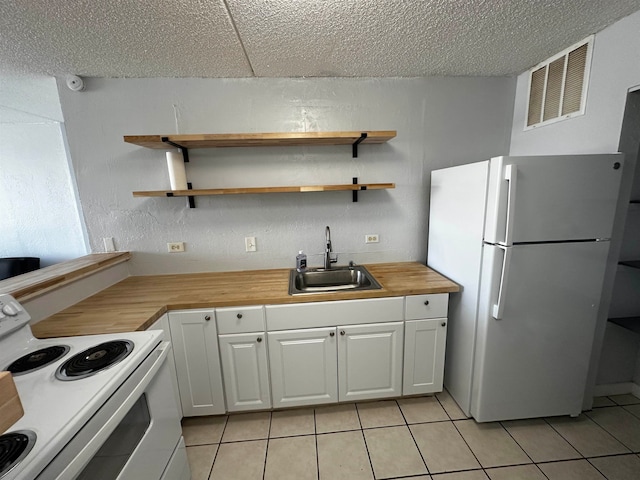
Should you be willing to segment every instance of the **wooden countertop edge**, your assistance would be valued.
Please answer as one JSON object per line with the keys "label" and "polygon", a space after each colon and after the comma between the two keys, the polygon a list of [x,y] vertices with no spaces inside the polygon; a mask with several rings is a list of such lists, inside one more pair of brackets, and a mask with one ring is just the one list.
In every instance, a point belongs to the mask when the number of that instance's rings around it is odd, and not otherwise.
{"label": "wooden countertop edge", "polygon": [[[365,266],[381,284],[383,288],[379,290],[353,291],[288,296],[288,269],[225,272],[129,277],[121,282],[120,290],[131,288],[135,291],[141,285],[146,286],[149,279],[176,280],[182,276],[189,277],[223,276],[227,277],[255,275],[261,272],[273,281],[274,276],[278,278],[276,290],[268,294],[249,292],[245,295],[229,296],[222,293],[221,298],[215,299],[215,293],[211,292],[211,300],[205,297],[189,299],[167,298],[145,301],[124,302],[120,307],[121,313],[126,312],[127,321],[110,321],[108,316],[121,317],[118,313],[118,304],[111,303],[112,297],[117,298],[118,284],[103,291],[112,293],[102,296],[101,292],[79,303],[32,326],[33,334],[39,338],[45,338],[108,333],[123,333],[136,330],[146,330],[164,314],[171,311],[261,305],[281,305],[316,302],[367,299],[441,293],[455,293],[461,289],[458,285],[430,268],[416,262],[397,262],[384,264],[369,264]],[[420,279],[420,285],[415,287],[407,287],[404,276],[400,286],[396,274],[405,267],[409,277]],[[287,283],[280,285],[286,279]]]}
{"label": "wooden countertop edge", "polygon": [[131,256],[131,252],[114,252],[112,253],[95,253],[43,268],[38,270],[0,281],[0,293],[10,294],[19,301],[23,301],[35,298],[45,293],[78,280],[102,270],[106,269],[129,260]]}

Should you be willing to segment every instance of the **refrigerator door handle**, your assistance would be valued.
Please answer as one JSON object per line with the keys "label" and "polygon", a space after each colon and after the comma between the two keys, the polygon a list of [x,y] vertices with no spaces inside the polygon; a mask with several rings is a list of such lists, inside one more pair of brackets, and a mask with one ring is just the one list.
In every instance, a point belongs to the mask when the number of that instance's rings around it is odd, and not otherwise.
{"label": "refrigerator door handle", "polygon": [[497,320],[503,319],[504,308],[506,301],[506,293],[509,277],[509,273],[512,249],[507,247],[496,246],[504,251],[504,255],[499,289],[497,301],[493,306],[492,316]]}
{"label": "refrigerator door handle", "polygon": [[505,246],[511,246],[513,239],[513,229],[515,217],[515,204],[517,180],[517,166],[513,164],[505,166],[505,180],[509,182],[507,202],[507,214],[505,230]]}

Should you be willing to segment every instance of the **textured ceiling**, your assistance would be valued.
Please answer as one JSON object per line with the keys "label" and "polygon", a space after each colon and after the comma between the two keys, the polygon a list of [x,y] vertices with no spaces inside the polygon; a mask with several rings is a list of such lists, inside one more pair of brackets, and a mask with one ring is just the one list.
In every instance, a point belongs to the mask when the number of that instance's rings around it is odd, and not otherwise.
{"label": "textured ceiling", "polygon": [[283,77],[347,76],[364,77],[454,75],[507,75],[519,73],[623,17],[640,9],[640,0],[121,0],[11,0],[0,2],[0,74],[76,75],[102,77]]}

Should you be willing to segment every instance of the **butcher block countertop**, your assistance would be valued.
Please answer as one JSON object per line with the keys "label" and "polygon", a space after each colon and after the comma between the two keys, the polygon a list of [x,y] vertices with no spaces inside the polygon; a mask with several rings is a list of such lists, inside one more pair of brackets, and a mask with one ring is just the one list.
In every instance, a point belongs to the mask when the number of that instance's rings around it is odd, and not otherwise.
{"label": "butcher block countertop", "polygon": [[0,293],[10,294],[19,301],[23,302],[76,281],[100,271],[129,260],[131,256],[131,252],[114,252],[107,253],[90,254],[82,257],[46,267],[14,277],[0,281]]}
{"label": "butcher block countertop", "polygon": [[169,310],[256,305],[282,304],[384,297],[459,292],[459,286],[431,269],[417,262],[370,264],[365,266],[382,286],[381,290],[347,291],[292,296],[288,294],[289,269],[282,269],[145,276],[132,276],[32,326],[33,334],[39,338],[127,332],[146,329]]}

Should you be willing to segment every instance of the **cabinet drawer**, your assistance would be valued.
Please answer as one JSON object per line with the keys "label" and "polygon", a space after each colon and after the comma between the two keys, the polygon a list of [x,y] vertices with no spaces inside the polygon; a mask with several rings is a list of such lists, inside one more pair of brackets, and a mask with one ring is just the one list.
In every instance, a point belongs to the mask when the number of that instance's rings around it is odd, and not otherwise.
{"label": "cabinet drawer", "polygon": [[264,311],[263,306],[250,306],[246,307],[238,307],[216,308],[216,316],[219,334],[228,334],[241,333],[260,332],[265,330],[264,315]]}
{"label": "cabinet drawer", "polygon": [[403,297],[390,297],[386,298],[366,299],[279,305],[266,305],[266,317],[269,331],[297,328],[315,328],[342,325],[350,325],[403,320]]}
{"label": "cabinet drawer", "polygon": [[416,295],[406,297],[405,310],[405,319],[409,320],[431,318],[436,318],[447,317],[448,303],[448,296],[447,292],[442,294]]}

